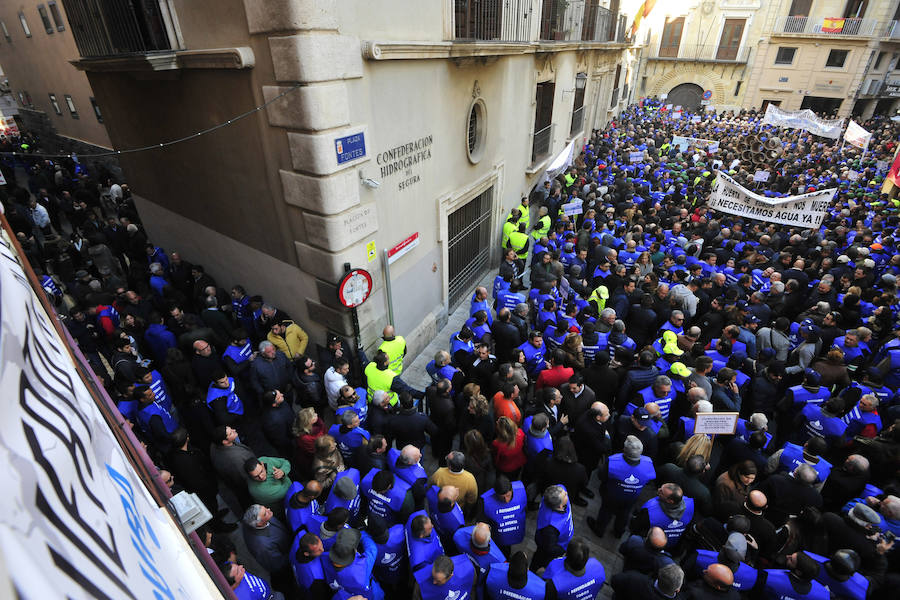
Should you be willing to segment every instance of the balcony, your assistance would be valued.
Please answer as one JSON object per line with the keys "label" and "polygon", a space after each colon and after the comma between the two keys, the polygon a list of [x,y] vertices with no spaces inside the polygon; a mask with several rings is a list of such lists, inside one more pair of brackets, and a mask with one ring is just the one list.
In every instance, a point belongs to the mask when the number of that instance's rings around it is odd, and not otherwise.
{"label": "balcony", "polygon": [[738,64],[747,63],[750,50],[749,46],[736,47],[709,45],[698,45],[682,44],[678,46],[661,46],[647,60],[694,62]]}
{"label": "balcony", "polygon": [[893,40],[900,40],[900,21],[892,20],[888,24],[884,33],[882,37]]}
{"label": "balcony", "polygon": [[454,41],[536,42],[557,41],[624,42],[624,28],[618,33],[619,17],[600,5],[600,0],[454,0]]}
{"label": "balcony", "polygon": [[879,22],[873,19],[817,17],[791,16],[777,17],[774,33],[819,36],[848,36],[871,37],[876,35],[876,31],[880,31]]}
{"label": "balcony", "polygon": [[549,155],[551,146],[553,125],[551,124],[533,133],[532,165]]}
{"label": "balcony", "polygon": [[171,51],[179,48],[176,18],[168,1],[164,0],[62,0],[80,56],[84,58],[109,57]]}

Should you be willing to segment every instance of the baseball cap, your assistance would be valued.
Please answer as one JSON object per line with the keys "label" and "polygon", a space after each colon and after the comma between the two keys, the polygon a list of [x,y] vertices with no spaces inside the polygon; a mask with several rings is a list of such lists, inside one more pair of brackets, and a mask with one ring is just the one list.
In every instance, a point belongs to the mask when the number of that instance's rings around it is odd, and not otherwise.
{"label": "baseball cap", "polygon": [[722,548],[722,553],[734,562],[740,562],[745,559],[747,548],[747,544],[745,536],[741,533],[737,532],[731,532]]}
{"label": "baseball cap", "polygon": [[806,368],[804,372],[804,377],[806,381],[813,385],[818,385],[821,380],[821,376],[818,372],[811,368]]}
{"label": "baseball cap", "polygon": [[861,502],[854,505],[852,509],[849,511],[848,515],[852,521],[861,526],[866,527],[880,524],[881,520],[878,514],[872,508]]}
{"label": "baseball cap", "polygon": [[748,317],[746,317],[746,322],[749,324],[760,324],[761,322],[759,318],[754,315],[748,315]]}
{"label": "baseball cap", "polygon": [[650,421],[650,415],[646,408],[642,407],[638,407],[638,408],[634,410],[633,415],[636,420],[641,421]]}
{"label": "baseball cap", "polygon": [[361,538],[360,532],[352,528],[344,528],[337,533],[335,543],[329,552],[329,557],[332,563],[337,566],[345,566],[351,564],[356,556],[356,549]]}
{"label": "baseball cap", "polygon": [[738,300],[736,304],[737,308],[740,310],[747,310],[748,306],[748,303],[744,300]]}
{"label": "baseball cap", "polygon": [[843,264],[849,263],[849,257],[846,255],[841,255],[836,258],[838,263],[845,263]]}
{"label": "baseball cap", "polygon": [[357,487],[350,477],[345,476],[337,479],[334,483],[332,493],[342,500],[351,500],[357,496]]}
{"label": "baseball cap", "polygon": [[674,362],[670,368],[670,372],[674,375],[680,377],[688,377],[691,373],[690,369],[680,362]]}

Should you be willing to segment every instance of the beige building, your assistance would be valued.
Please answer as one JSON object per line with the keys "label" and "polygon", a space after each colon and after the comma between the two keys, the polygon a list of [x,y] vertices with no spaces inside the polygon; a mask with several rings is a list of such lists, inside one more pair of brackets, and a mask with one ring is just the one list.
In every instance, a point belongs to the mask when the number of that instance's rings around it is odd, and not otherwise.
{"label": "beige building", "polygon": [[55,0],[20,0],[19,2],[0,2],[0,61],[12,95],[18,104],[18,118],[26,128],[47,135],[54,131],[59,134],[67,150],[87,152],[109,149],[111,143],[103,122],[104,114],[92,91],[86,75],[73,68],[68,62],[79,56],[65,10],[65,3]]}
{"label": "beige building", "polygon": [[[474,285],[498,260],[497,233],[506,214],[537,183],[549,165],[617,113],[633,92],[638,66],[624,32],[630,22],[614,0],[171,0],[143,2],[143,13],[104,13],[106,30],[93,26],[87,15],[106,6],[94,0],[64,0],[81,57],[74,64],[87,75],[99,101],[115,148],[132,148],[171,140],[222,123],[284,93],[268,108],[214,132],[174,146],[122,156],[121,161],[153,241],[202,263],[223,287],[237,282],[289,311],[321,342],[326,329],[351,334],[351,316],[338,302],[336,287],[347,265],[372,272],[375,292],[359,310],[363,342],[371,347],[390,317],[416,353],[440,328],[451,308],[468,300]],[[387,275],[386,252],[407,241],[407,251],[393,253]]]}
{"label": "beige building", "polygon": [[900,74],[896,70],[900,48],[900,29],[897,25],[899,3],[895,0],[783,0],[773,3],[765,13],[764,31],[749,79],[745,106],[760,108],[771,102],[789,110],[807,108],[844,117],[857,114],[867,118],[877,111],[881,114],[892,112],[900,95]]}
{"label": "beige building", "polygon": [[638,96],[666,96],[666,102],[692,110],[708,105],[719,110],[738,109],[743,106],[748,87],[747,82],[750,67],[755,57],[757,43],[762,34],[765,14],[763,0],[688,0],[658,2],[643,23],[637,37],[645,43],[642,55]]}

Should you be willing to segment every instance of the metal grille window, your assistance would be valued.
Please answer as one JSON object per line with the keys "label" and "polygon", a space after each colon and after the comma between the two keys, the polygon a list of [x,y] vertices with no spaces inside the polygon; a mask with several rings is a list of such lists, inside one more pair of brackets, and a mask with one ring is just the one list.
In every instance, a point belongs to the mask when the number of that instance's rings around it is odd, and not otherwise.
{"label": "metal grille window", "polygon": [[49,93],[49,97],[51,105],[57,115],[62,115],[62,111],[57,99],[56,95],[52,93]]}
{"label": "metal grille window", "polygon": [[32,35],[26,19],[24,13],[20,11],[18,15],[20,22],[26,37],[31,37]]}
{"label": "metal grille window", "polygon": [[481,160],[484,150],[484,142],[486,130],[486,111],[483,99],[479,98],[473,101],[468,115],[466,140],[467,142],[467,157],[471,163],[476,164]]}
{"label": "metal grille window", "polygon": [[828,67],[839,68],[843,68],[849,53],[848,50],[831,49],[829,53],[825,66]]}
{"label": "metal grille window", "polygon": [[795,55],[797,48],[791,47],[779,47],[776,54],[775,63],[777,65],[790,65],[793,63]]}
{"label": "metal grille window", "polygon": [[451,312],[457,304],[465,299],[484,275],[489,265],[492,233],[491,222],[493,199],[493,188],[490,188],[448,216],[448,259],[449,305]]}
{"label": "metal grille window", "polygon": [[91,97],[90,100],[93,110],[98,122],[103,122],[103,118],[101,110],[95,98]]}
{"label": "metal grille window", "polygon": [[72,117],[73,118],[78,120],[79,116],[71,95],[66,94],[64,97],[66,105]]}
{"label": "metal grille window", "polygon": [[53,26],[50,20],[49,15],[45,6],[43,4],[36,6],[43,25],[47,34],[53,34],[55,31]]}
{"label": "metal grille window", "polygon": [[60,10],[56,1],[51,0],[48,4],[48,7],[54,23],[56,27],[57,31],[64,31],[65,27],[64,20],[61,14]]}
{"label": "metal grille window", "polygon": [[62,0],[80,55],[84,57],[97,57],[171,50],[172,45],[168,31],[173,31],[173,15],[169,14],[168,4],[154,0]]}

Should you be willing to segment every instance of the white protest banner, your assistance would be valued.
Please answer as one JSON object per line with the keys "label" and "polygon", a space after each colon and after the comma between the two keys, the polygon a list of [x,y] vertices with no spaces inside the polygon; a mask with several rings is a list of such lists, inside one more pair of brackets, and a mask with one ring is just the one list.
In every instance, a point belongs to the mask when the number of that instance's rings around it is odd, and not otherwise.
{"label": "white protest banner", "polygon": [[719,145],[718,141],[682,136],[673,136],[672,145],[678,148],[682,151],[686,151],[690,145],[696,148],[706,148],[709,152],[713,153],[717,152]]}
{"label": "white protest banner", "polygon": [[636,151],[629,154],[629,162],[632,163],[640,162],[644,160],[644,151]]}
{"label": "white protest banner", "polygon": [[667,104],[666,106],[666,110],[671,111],[673,110],[673,104]]}
{"label": "white protest banner", "polygon": [[691,122],[694,123],[700,123],[702,119],[700,115],[695,115],[691,117]]}
{"label": "white protest banner", "polygon": [[847,127],[844,136],[846,142],[858,148],[866,148],[873,134],[867,131],[853,120],[851,120]]}
{"label": "white protest banner", "polygon": [[768,104],[762,124],[770,124],[778,127],[802,129],[819,136],[836,140],[840,138],[843,125],[843,119],[830,121],[820,118],[807,108],[801,111],[785,111],[772,104]]}
{"label": "white protest banner", "polygon": [[0,501],[0,551],[6,564],[0,579],[24,598],[61,599],[135,599],[184,600],[223,598],[168,511],[159,507],[105,419],[78,370],[67,347],[32,288],[5,229],[0,229],[0,299],[2,327],[0,350],[0,383],[3,420],[0,424],[0,472],[6,488]]}
{"label": "white protest banner", "polygon": [[888,161],[880,161],[882,160],[876,162],[876,167],[879,172],[886,172],[890,167],[890,165]]}
{"label": "white protest banner", "polygon": [[861,174],[857,171],[853,170],[849,170],[847,176],[847,178],[851,181],[855,181],[859,179],[860,175]]}
{"label": "white protest banner", "polygon": [[570,216],[584,213],[582,201],[578,200],[562,205],[561,208],[564,214]]}
{"label": "white protest banner", "polygon": [[766,182],[769,180],[770,174],[768,171],[760,170],[755,172],[753,179],[754,182]]}
{"label": "white protest banner", "polygon": [[775,223],[816,229],[820,227],[837,188],[833,188],[801,195],[781,198],[768,198],[754,193],[744,188],[733,179],[721,171],[717,175],[716,183],[707,201],[707,205],[712,209],[742,217]]}
{"label": "white protest banner", "polygon": [[694,434],[698,433],[712,435],[733,435],[736,429],[739,413],[735,412],[714,412],[708,413],[704,412],[695,414],[695,419]]}

